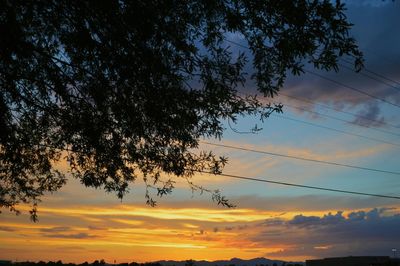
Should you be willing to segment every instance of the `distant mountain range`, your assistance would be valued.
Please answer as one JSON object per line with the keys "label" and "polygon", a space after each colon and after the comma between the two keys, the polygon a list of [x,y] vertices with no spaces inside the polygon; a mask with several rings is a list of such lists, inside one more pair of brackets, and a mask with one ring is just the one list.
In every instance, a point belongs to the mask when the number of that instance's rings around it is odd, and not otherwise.
{"label": "distant mountain range", "polygon": [[[233,258],[229,260],[206,261],[205,260],[195,261],[194,259],[194,266],[227,266],[231,265],[240,266],[258,266],[262,265],[267,266],[265,265],[272,266],[274,263],[278,266],[280,266],[285,263],[286,264],[296,264],[305,265],[305,263],[303,262],[290,262],[279,260],[274,260],[263,258],[257,258],[246,260],[241,259],[237,258]],[[163,261],[156,261],[165,266],[185,266],[187,262],[185,261],[161,260]]]}

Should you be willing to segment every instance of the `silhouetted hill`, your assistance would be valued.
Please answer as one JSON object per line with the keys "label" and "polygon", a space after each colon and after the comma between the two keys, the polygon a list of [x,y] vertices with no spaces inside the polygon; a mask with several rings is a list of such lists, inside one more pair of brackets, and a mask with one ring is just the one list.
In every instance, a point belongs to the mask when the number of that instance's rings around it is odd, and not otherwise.
{"label": "silhouetted hill", "polygon": [[[193,261],[194,265],[195,266],[228,266],[232,265],[239,266],[262,266],[260,265],[268,266],[266,265],[271,266],[275,263],[277,266],[281,266],[282,264],[286,263],[286,265],[291,264],[305,265],[305,263],[303,262],[288,262],[280,260],[272,260],[264,258],[256,258],[248,260],[245,260],[237,258],[233,258],[229,260],[206,261],[204,260],[197,261]],[[183,261],[163,260],[161,261],[156,261],[159,263],[163,265],[164,266],[185,266],[187,263],[187,261]]]}
{"label": "silhouetted hill", "polygon": [[0,260],[0,266],[284,266],[303,266],[306,264],[303,262],[287,262],[280,260],[272,260],[264,258],[256,258],[248,260],[245,260],[237,258],[233,258],[229,260],[206,261],[204,260],[197,261],[193,260],[178,261],[168,260],[164,260],[153,262],[144,263],[128,262],[115,264],[109,263],[103,260],[96,260],[91,263],[86,262],[78,264],[70,263],[64,263],[60,260],[56,262],[52,261],[44,262],[45,261],[33,262],[28,261],[22,262],[14,262],[6,260]]}

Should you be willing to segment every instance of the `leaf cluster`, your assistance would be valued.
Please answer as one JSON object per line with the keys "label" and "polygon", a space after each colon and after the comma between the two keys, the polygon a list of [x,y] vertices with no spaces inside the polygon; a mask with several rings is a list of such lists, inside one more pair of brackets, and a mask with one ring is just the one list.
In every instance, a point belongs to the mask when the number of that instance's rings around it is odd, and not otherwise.
{"label": "leaf cluster", "polygon": [[[280,105],[263,104],[257,97],[245,96],[239,92],[248,78],[255,79],[258,89],[266,96],[275,96],[282,85],[289,70],[296,75],[302,73],[305,59],[318,68],[337,69],[337,58],[342,55],[354,55],[357,68],[362,63],[361,54],[349,32],[351,26],[344,14],[344,5],[339,2],[308,0],[234,0],[176,1],[172,0],[136,1],[112,0],[108,1],[24,0],[0,0],[0,167],[0,206],[16,211],[15,206],[21,202],[36,204],[44,193],[56,191],[66,183],[65,174],[57,171],[54,165],[61,160],[67,160],[71,174],[84,185],[115,192],[120,199],[128,192],[130,184],[139,178],[144,180],[148,187],[155,187],[159,196],[171,193],[173,181],[162,181],[162,175],[190,178],[195,170],[219,173],[227,160],[208,152],[197,152],[199,138],[222,138],[224,120],[234,121],[238,115],[260,115],[262,120],[272,112],[282,110]],[[225,41],[227,33],[236,34],[247,41],[251,56],[246,51],[235,55]],[[252,77],[247,77],[243,69],[250,58],[256,72]],[[220,204],[230,206],[223,197],[214,192],[213,197]],[[149,193],[146,201],[151,205],[156,204]]]}

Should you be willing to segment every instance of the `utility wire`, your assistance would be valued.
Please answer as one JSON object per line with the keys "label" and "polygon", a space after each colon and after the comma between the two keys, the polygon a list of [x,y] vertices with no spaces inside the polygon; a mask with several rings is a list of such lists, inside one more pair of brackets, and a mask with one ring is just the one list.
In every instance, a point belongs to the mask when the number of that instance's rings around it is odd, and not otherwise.
{"label": "utility wire", "polygon": [[[364,67],[360,70],[362,71],[355,72],[357,73],[364,76],[379,82],[387,85],[395,89],[400,91],[400,87],[393,86],[393,84],[390,84],[385,81],[387,81],[400,85],[400,82],[399,82],[388,77],[384,75],[380,74],[365,67]],[[342,57],[341,57],[338,59],[348,64],[349,65],[353,66],[353,62],[350,61]],[[352,71],[354,71],[354,69],[339,63],[337,64],[343,67]],[[377,78],[370,75],[364,73],[364,72],[369,73],[376,76],[380,78],[381,79],[377,79]],[[375,53],[372,51],[371,51],[371,52]]]}
{"label": "utility wire", "polygon": [[400,175],[400,172],[391,171],[373,168],[371,168],[341,163],[314,159],[297,156],[283,154],[279,153],[253,149],[242,147],[224,144],[215,143],[203,141],[200,141],[200,143],[213,146],[226,148],[245,151],[251,152],[268,155],[293,159],[318,163],[337,166],[350,168],[368,171],[370,171],[382,173],[396,175]]}
{"label": "utility wire", "polygon": [[400,147],[400,144],[391,142],[385,140],[377,139],[375,138],[362,135],[338,129],[317,124],[310,122],[305,121],[292,118],[280,115],[281,116],[275,115],[274,116],[288,120],[297,122],[320,128],[321,128],[337,132],[348,135],[366,139],[391,145]]}
{"label": "utility wire", "polygon": [[[386,85],[398,91],[400,91],[400,88],[393,85],[381,79],[379,79],[375,77],[365,73],[362,71],[358,72],[356,72],[356,73],[366,77],[368,78],[376,81]],[[340,63],[338,63],[339,67],[340,65],[341,67],[351,71],[355,71],[352,68]],[[366,70],[365,72],[367,72]],[[368,72],[370,72],[369,70]]]}
{"label": "utility wire", "polygon": [[[364,66],[363,71],[364,71],[374,75],[391,82],[396,84],[399,85],[400,85],[400,82],[390,78],[386,76],[371,70],[365,67]],[[341,58],[341,60],[347,63],[352,64],[354,64],[348,60]],[[376,55],[376,53],[370,50],[372,53]],[[398,62],[393,61],[393,63],[395,63],[397,64]],[[380,57],[379,55],[378,57]]]}
{"label": "utility wire", "polygon": [[[400,200],[400,196],[393,196],[378,194],[376,194],[361,192],[344,190],[313,186],[297,184],[293,183],[283,182],[272,180],[267,180],[258,178],[242,176],[229,174],[217,173],[210,172],[199,170],[193,170],[193,171],[201,173],[211,174],[228,177],[245,180],[255,181],[260,182],[269,183],[288,186],[304,188],[318,190],[334,192],[339,193],[353,194],[357,195],[377,197],[384,198],[396,199]],[[390,173],[398,175],[400,173],[387,171],[379,170],[379,172],[386,173]],[[64,149],[56,148],[58,149],[68,151],[72,151],[69,149]],[[211,145],[216,145],[212,143],[202,142]],[[42,146],[50,147],[46,145]],[[365,171],[368,168],[364,168]],[[372,171],[376,171],[374,170],[370,169]]]}
{"label": "utility wire", "polygon": [[353,191],[323,187],[304,185],[293,183],[283,182],[272,180],[268,180],[259,178],[243,176],[235,175],[231,174],[215,173],[203,171],[197,171],[201,173],[211,174],[238,179],[253,181],[281,185],[288,186],[318,190],[334,192],[338,193],[342,193],[358,195],[376,197],[393,199],[400,200],[400,196],[394,196],[379,194],[367,193],[363,192]]}
{"label": "utility wire", "polygon": [[310,110],[306,108],[295,106],[289,105],[291,104],[284,103],[284,106],[290,107],[290,108],[299,110],[307,112],[312,114],[316,114],[318,116],[324,117],[335,120],[353,125],[370,129],[388,134],[396,136],[400,136],[400,134],[395,133],[377,128],[372,127],[370,126],[359,124],[355,124],[350,121],[336,117],[329,115],[325,114]]}
{"label": "utility wire", "polygon": [[[373,71],[365,67],[361,70],[363,71],[372,74],[385,80],[400,85],[400,82],[397,81],[387,77],[383,75]],[[400,90],[400,88],[398,87],[396,87],[383,81],[370,76],[365,74],[360,71],[359,73],[370,78],[383,83],[392,87],[398,90]],[[250,48],[237,42],[225,39],[225,41],[231,43],[235,45],[246,49],[250,49]],[[343,58],[341,58],[339,59],[351,65],[353,64],[352,62]],[[348,69],[350,67],[344,67]],[[338,64],[342,66],[344,65],[340,64]]]}
{"label": "utility wire", "polygon": [[[378,194],[367,193],[363,192],[335,189],[324,187],[311,186],[285,182],[282,182],[273,180],[269,180],[251,177],[228,174],[210,172],[199,170],[193,170],[193,171],[201,173],[218,175],[221,176],[228,177],[245,180],[274,184],[288,186],[303,188],[318,190],[325,191],[358,195],[385,198],[396,199],[400,200],[400,196],[393,196]],[[386,173],[390,173],[398,175],[400,173],[380,170],[379,172]],[[223,146],[221,145],[212,143],[202,142],[207,144],[214,145]],[[358,167],[357,168],[366,170],[369,168]],[[64,149],[56,148],[61,150],[72,151],[69,149]],[[372,171],[378,171],[378,169],[369,169]],[[42,146],[50,147],[46,145]],[[223,145],[228,146],[229,145]],[[317,160],[312,160],[315,161]]]}
{"label": "utility wire", "polygon": [[[400,87],[392,86],[394,85],[387,82],[388,81],[400,85],[400,82],[398,82],[383,75],[368,69],[365,67],[364,67],[359,71],[355,71],[358,74],[362,75],[378,82],[382,83],[395,89],[399,91],[400,91]],[[354,63],[342,57],[340,57],[339,60],[344,62],[353,67]],[[352,67],[346,66],[340,63],[336,63],[340,66],[344,68],[354,72],[354,69]],[[372,76],[365,73],[369,73],[374,75],[380,78],[380,79],[377,78],[373,76]],[[318,47],[317,50],[317,51],[322,52]]]}
{"label": "utility wire", "polygon": [[355,117],[374,122],[378,124],[386,125],[391,127],[400,129],[400,126],[392,124],[389,123],[385,121],[381,121],[377,120],[364,116],[360,115],[350,112],[331,107],[331,106],[319,103],[306,98],[296,96],[292,96],[281,92],[279,92],[279,95],[281,95],[285,97],[293,99],[307,103],[312,104],[323,107],[323,108],[330,109],[334,111],[346,114],[351,115]]}
{"label": "utility wire", "polygon": [[336,84],[340,86],[344,87],[357,92],[361,94],[365,95],[369,97],[380,101],[396,107],[400,108],[400,105],[397,104],[378,97],[364,91],[351,86],[347,85],[343,83],[330,78],[326,76],[322,75],[310,70],[304,70],[305,72],[321,78]]}
{"label": "utility wire", "polygon": [[[364,91],[335,80],[325,76],[317,73],[313,71],[305,69],[304,71],[307,73],[314,75],[331,82],[343,87],[344,87],[357,92],[359,93],[375,99],[391,105],[396,107],[400,108],[400,105],[397,104],[378,97]],[[225,41],[233,44],[246,49],[250,49],[250,48],[246,46],[236,42],[230,40],[226,40],[225,38]]]}

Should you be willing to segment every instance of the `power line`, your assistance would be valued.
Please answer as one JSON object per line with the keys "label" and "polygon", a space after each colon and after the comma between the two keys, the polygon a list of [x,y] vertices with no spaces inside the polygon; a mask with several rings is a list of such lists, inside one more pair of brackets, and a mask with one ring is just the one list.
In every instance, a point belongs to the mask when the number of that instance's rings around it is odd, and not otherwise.
{"label": "power line", "polygon": [[340,86],[344,87],[357,92],[359,93],[383,102],[399,108],[400,108],[400,105],[397,104],[378,97],[364,91],[348,85],[325,76],[317,73],[313,71],[309,70],[303,70],[308,73],[326,80],[336,84]]}
{"label": "power line", "polygon": [[[362,75],[371,79],[389,86],[399,91],[400,91],[400,87],[392,86],[394,85],[389,83],[385,81],[387,81],[400,85],[400,82],[397,81],[387,77],[383,75],[373,71],[365,67],[363,67],[360,71],[356,71],[356,73]],[[353,62],[349,61],[342,57],[340,57],[339,60],[340,60],[352,66],[353,66]],[[351,71],[354,71],[354,69],[339,63],[337,64],[342,67]],[[363,73],[366,72],[374,75],[380,78],[382,79],[379,79],[370,75]],[[321,50],[317,48],[317,51],[323,52]]]}
{"label": "power line", "polygon": [[202,143],[208,145],[219,147],[228,148],[232,149],[245,151],[268,155],[282,157],[286,158],[299,160],[312,162],[343,167],[376,172],[395,175],[400,175],[400,172],[391,171],[373,168],[371,168],[341,163],[322,160],[308,158],[297,156],[289,155],[261,150],[252,149],[248,148],[230,145],[214,143],[210,142],[203,141],[199,141]]}
{"label": "power line", "polygon": [[[364,68],[364,71],[375,75],[381,78],[396,84],[400,85],[400,82],[397,81],[387,77],[383,75],[376,72],[370,70],[366,68]],[[399,89],[398,86],[397,88]]]}
{"label": "power line", "polygon": [[[361,192],[344,190],[313,186],[297,184],[293,183],[283,182],[272,180],[267,180],[258,178],[242,176],[229,174],[217,173],[210,172],[199,170],[193,170],[193,171],[201,173],[211,174],[239,179],[246,180],[275,184],[288,186],[304,188],[318,190],[340,193],[354,194],[357,195],[368,196],[384,198],[396,199],[400,200],[400,196],[393,196],[378,194],[376,194]],[[389,173],[399,175],[400,173],[374,169],[368,169],[371,171],[378,171],[384,173]],[[60,150],[71,151],[70,149],[55,148]],[[220,144],[209,143],[201,141],[204,143],[214,145],[218,145]],[[357,168],[366,170],[369,168],[358,167]],[[51,146],[44,145],[42,146],[49,147]],[[346,167],[355,167],[349,165]],[[223,145],[226,146],[228,145]],[[346,165],[341,165],[344,166]]]}
{"label": "power line", "polygon": [[[217,173],[210,172],[199,170],[193,170],[193,171],[201,173],[211,174],[228,177],[239,179],[246,180],[261,182],[274,184],[288,186],[303,188],[318,190],[334,192],[338,193],[342,193],[358,195],[385,198],[396,199],[400,200],[400,197],[396,196],[392,196],[379,194],[375,194],[355,191],[342,190],[338,189],[334,189],[330,188],[313,186],[297,184],[272,180],[267,180],[258,178],[242,176],[229,174]],[[400,174],[400,173],[380,170],[374,169],[368,169],[374,171],[378,171],[384,173]],[[213,143],[202,142],[207,144],[214,145]],[[70,151],[69,149],[60,149],[65,150]],[[356,168],[362,169],[360,166]],[[365,170],[369,168],[364,168]]]}
{"label": "power line", "polygon": [[[397,81],[387,77],[383,75],[373,71],[366,68],[364,68],[365,71],[373,74],[387,80],[397,84],[400,85],[400,82]],[[383,55],[379,55],[374,51],[370,49],[366,48],[365,49],[370,51],[371,53],[372,54],[381,59],[383,58],[388,61],[397,65],[400,66],[397,61],[394,60],[390,58],[382,56]]]}
{"label": "power line", "polygon": [[[329,81],[343,87],[350,89],[359,93],[375,99],[391,105],[396,107],[400,108],[400,105],[397,104],[378,97],[364,91],[345,84],[343,83],[330,78],[307,69],[303,71]],[[233,44],[246,49],[250,49],[250,48],[246,46],[236,42],[229,40],[225,39],[225,41]]]}
{"label": "power line", "polygon": [[384,140],[379,139],[358,134],[342,130],[317,124],[310,122],[305,121],[292,118],[280,115],[281,116],[273,115],[284,119],[301,123],[316,127],[325,129],[337,132],[348,135],[366,139],[391,145],[396,146],[400,146],[400,144],[391,142]]}
{"label": "power line", "polygon": [[[393,85],[387,82],[370,75],[367,74],[362,71],[358,72],[356,72],[356,73],[366,77],[368,78],[376,81],[386,85],[398,91],[400,91],[400,88]],[[353,69],[343,64],[338,63],[339,66],[348,70],[353,71]],[[368,72],[372,73],[371,71],[366,71],[364,72]]]}
{"label": "power line", "polygon": [[400,129],[400,126],[392,124],[389,123],[385,121],[381,121],[377,120],[364,116],[350,112],[338,109],[339,108],[334,108],[328,105],[322,104],[312,100],[301,97],[289,95],[281,92],[279,92],[279,95],[281,95],[285,97],[290,98],[307,103],[312,104],[323,107],[324,108],[330,109],[334,111],[346,114],[351,115],[355,117],[374,122],[376,123],[385,125]]}
{"label": "power line", "polygon": [[342,193],[358,195],[376,197],[393,199],[400,200],[400,196],[394,196],[379,194],[367,193],[363,192],[353,191],[323,187],[315,186],[304,185],[293,183],[284,182],[272,180],[269,180],[258,178],[243,176],[228,174],[219,173],[215,173],[203,171],[196,171],[201,173],[212,174],[221,176],[234,178],[239,179],[259,182],[275,184],[280,185],[288,186],[318,190],[334,192],[338,193]]}
{"label": "power line", "polygon": [[[393,85],[382,80],[384,80],[400,85],[400,82],[399,82],[388,77],[384,75],[371,70],[366,67],[363,67],[360,72],[359,70],[357,73],[362,75],[379,82],[387,85],[397,90],[400,90],[400,87],[393,86]],[[342,57],[341,57],[338,59],[350,65],[353,65],[353,62],[350,61]],[[353,69],[342,64],[337,64],[343,67],[352,71],[353,71]],[[366,74],[362,72],[367,72],[380,78],[382,79],[378,79],[367,74]],[[374,52],[370,50],[373,54]]]}
{"label": "power line", "polygon": [[293,106],[286,103],[284,103],[284,106],[287,106],[293,109],[295,109],[318,115],[319,116],[324,117],[346,123],[351,124],[357,126],[366,128],[381,132],[392,135],[396,136],[400,136],[400,134],[395,133],[377,128],[365,125],[352,123],[352,122],[347,120],[336,117],[330,115],[324,114],[314,111],[304,108],[296,106]]}
{"label": "power line", "polygon": [[[397,81],[387,77],[383,75],[364,67],[362,70],[363,71],[369,73],[386,80],[396,84],[400,85],[400,82]],[[231,43],[235,45],[246,49],[250,49],[250,48],[237,42],[225,39],[225,41]],[[398,90],[400,90],[400,88],[398,87],[396,87],[385,82],[384,81],[373,78],[371,78],[377,81],[381,82],[394,88]],[[353,63],[348,60],[344,59],[345,58],[340,58],[342,61],[352,65]],[[371,77],[368,75],[364,74],[362,75],[366,76]],[[363,73],[361,72],[357,72],[361,74]],[[370,51],[374,53],[374,52],[370,50]],[[349,67],[344,67],[347,68]],[[341,66],[343,66],[342,64]]]}

